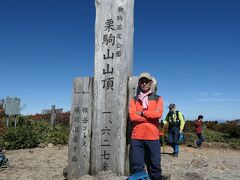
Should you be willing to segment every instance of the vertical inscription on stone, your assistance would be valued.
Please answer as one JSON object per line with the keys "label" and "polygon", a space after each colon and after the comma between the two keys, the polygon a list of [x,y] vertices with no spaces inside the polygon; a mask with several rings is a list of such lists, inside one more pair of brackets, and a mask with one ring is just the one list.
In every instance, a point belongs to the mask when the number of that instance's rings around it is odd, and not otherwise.
{"label": "vertical inscription on stone", "polygon": [[94,79],[94,106],[92,136],[91,166],[92,174],[95,174],[99,171],[105,171],[110,170],[119,175],[124,175],[124,159],[126,151],[126,132],[127,110],[127,90],[128,78],[131,74],[132,70],[133,42],[133,0],[103,0],[105,1],[96,0],[96,4],[95,45],[95,56]]}
{"label": "vertical inscription on stone", "polygon": [[68,178],[71,179],[76,179],[81,176],[85,175],[90,174],[90,156],[91,134],[92,111],[93,97],[92,89],[93,85],[93,78],[76,78],[74,81],[74,88],[71,115],[70,125],[71,129],[70,130],[69,147]]}

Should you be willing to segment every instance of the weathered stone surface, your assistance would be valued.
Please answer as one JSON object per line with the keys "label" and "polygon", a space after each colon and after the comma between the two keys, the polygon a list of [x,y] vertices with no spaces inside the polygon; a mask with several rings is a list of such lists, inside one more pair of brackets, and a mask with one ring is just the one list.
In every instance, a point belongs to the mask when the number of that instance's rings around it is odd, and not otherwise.
{"label": "weathered stone surface", "polygon": [[125,175],[126,142],[127,110],[127,93],[128,77],[132,75],[133,53],[133,16],[134,0],[96,0],[95,45],[94,74],[94,101],[93,105],[94,109],[93,114],[91,153],[91,174],[94,175],[99,171],[111,170],[118,175]]}
{"label": "weathered stone surface", "polygon": [[68,169],[68,178],[69,180],[73,179],[77,179],[79,177],[90,174],[90,154],[91,136],[92,112],[93,86],[93,78],[87,77],[82,77],[80,78],[75,78],[74,82],[73,93],[73,97],[71,113],[70,122],[69,148]]}

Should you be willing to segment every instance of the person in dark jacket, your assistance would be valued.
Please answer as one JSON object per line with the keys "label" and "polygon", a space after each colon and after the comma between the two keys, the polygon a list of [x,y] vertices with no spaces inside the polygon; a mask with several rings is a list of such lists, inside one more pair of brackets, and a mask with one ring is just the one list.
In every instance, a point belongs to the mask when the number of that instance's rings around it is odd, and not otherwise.
{"label": "person in dark jacket", "polygon": [[202,119],[203,121],[203,116],[201,115],[199,115],[197,120],[195,122],[195,132],[198,138],[198,139],[195,143],[196,147],[201,147],[202,143],[205,139],[202,134],[203,130],[203,123]]}

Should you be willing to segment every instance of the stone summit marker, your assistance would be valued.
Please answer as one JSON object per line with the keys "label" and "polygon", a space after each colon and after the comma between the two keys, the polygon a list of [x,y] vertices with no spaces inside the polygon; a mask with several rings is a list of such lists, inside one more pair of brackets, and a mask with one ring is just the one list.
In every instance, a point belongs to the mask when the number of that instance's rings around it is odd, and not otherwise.
{"label": "stone summit marker", "polygon": [[125,175],[126,161],[126,136],[128,109],[128,78],[132,75],[133,53],[133,35],[134,27],[133,22],[134,0],[95,0],[96,10],[95,35],[95,56],[93,85],[91,78],[76,78],[74,82],[74,90],[71,117],[71,129],[69,141],[69,152],[68,175],[68,179],[77,179],[81,176],[90,174],[94,175],[101,171],[106,171],[110,170],[118,175]]}

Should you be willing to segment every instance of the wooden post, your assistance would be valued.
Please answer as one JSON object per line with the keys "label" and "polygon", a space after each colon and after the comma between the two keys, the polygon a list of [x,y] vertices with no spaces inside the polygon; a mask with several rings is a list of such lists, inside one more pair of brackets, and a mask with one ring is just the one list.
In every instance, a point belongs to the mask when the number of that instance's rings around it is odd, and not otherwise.
{"label": "wooden post", "polygon": [[14,126],[16,129],[17,123],[17,115],[14,115]]}
{"label": "wooden post", "polygon": [[94,108],[92,130],[91,168],[91,173],[95,174],[99,171],[105,171],[110,170],[119,175],[124,175],[125,169],[126,143],[127,106],[127,91],[128,77],[132,74],[133,54],[133,14],[134,0],[96,0],[96,12],[95,35],[95,57],[94,80]]}
{"label": "wooden post", "polygon": [[52,128],[56,119],[56,116],[55,105],[52,105],[51,111],[51,115],[50,124]]}
{"label": "wooden post", "polygon": [[93,85],[93,78],[86,77],[84,78],[76,78],[74,81],[74,88],[71,113],[70,122],[70,128],[69,145],[68,168],[68,180],[77,179],[81,176],[85,175],[90,174],[90,149],[91,135],[92,113],[92,101],[93,95],[92,91]]}
{"label": "wooden post", "polygon": [[6,126],[9,127],[9,115],[6,115]]}

